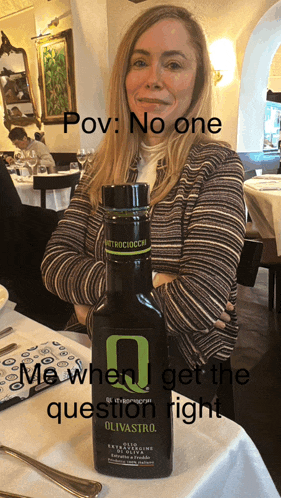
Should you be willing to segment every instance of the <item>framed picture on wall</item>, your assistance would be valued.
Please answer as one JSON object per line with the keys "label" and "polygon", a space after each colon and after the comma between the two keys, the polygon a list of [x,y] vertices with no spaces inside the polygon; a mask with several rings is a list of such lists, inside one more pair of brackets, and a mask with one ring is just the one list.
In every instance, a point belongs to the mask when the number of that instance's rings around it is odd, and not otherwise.
{"label": "framed picture on wall", "polygon": [[42,113],[42,121],[46,124],[54,124],[63,122],[64,112],[71,111],[76,112],[75,76],[74,73],[74,60],[72,30],[69,29],[55,35],[44,37],[36,41],[39,72],[39,83],[41,99]]}

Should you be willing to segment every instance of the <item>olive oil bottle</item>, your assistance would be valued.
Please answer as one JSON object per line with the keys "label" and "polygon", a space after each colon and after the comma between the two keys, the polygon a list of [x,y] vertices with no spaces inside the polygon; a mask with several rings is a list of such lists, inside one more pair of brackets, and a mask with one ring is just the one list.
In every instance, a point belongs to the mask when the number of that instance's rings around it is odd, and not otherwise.
{"label": "olive oil bottle", "polygon": [[129,478],[159,478],[169,476],[172,470],[172,425],[170,405],[171,401],[171,392],[163,387],[162,374],[168,366],[168,353],[164,319],[152,296],[152,279],[150,246],[149,185],[142,183],[103,187],[104,229],[106,260],[106,290],[104,298],[95,311],[93,330],[92,363],[93,370],[92,383],[92,391],[94,411],[93,422],[93,435],[94,461],[96,470],[106,475]]}

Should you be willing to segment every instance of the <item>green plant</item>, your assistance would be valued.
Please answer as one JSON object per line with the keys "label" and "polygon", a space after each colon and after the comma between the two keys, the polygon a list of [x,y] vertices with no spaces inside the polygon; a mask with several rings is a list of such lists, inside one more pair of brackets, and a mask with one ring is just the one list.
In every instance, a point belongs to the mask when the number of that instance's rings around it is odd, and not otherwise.
{"label": "green plant", "polygon": [[62,43],[58,43],[49,47],[45,46],[43,49],[43,60],[45,84],[47,115],[51,116],[54,115],[61,115],[63,112],[68,110],[68,99],[67,76],[66,57],[65,53],[66,51],[63,41]]}

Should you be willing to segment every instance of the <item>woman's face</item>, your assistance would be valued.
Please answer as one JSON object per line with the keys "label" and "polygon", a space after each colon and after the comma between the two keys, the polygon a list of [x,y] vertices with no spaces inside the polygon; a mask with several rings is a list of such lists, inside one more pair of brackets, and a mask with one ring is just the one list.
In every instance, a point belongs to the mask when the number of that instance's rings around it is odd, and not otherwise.
{"label": "woman's face", "polygon": [[[130,111],[135,113],[140,122],[144,125],[144,113],[147,112],[148,124],[148,132],[144,139],[148,144],[153,145],[160,142],[165,134],[174,124],[177,118],[184,116],[191,103],[195,81],[197,65],[195,49],[191,43],[189,34],[180,20],[166,19],[155,24],[145,32],[141,36],[136,43],[131,58],[128,73],[126,79],[126,91]],[[154,117],[160,117],[165,123],[163,134],[155,134],[150,129],[149,124]],[[153,126],[156,131],[157,120]]]}

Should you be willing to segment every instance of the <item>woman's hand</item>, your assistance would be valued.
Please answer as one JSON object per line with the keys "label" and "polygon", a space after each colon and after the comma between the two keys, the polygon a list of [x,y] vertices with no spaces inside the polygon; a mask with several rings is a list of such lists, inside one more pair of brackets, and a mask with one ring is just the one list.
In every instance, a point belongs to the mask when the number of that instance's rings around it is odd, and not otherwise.
{"label": "woman's hand", "polygon": [[[229,314],[224,311],[221,315],[219,319],[214,323],[214,327],[218,328],[223,330],[225,328],[226,324],[227,323],[231,321],[231,318]],[[229,302],[227,302],[226,306],[226,310],[228,311],[232,311],[234,310],[234,306]]]}
{"label": "woman's hand", "polygon": [[171,274],[157,273],[154,278],[153,280],[153,284],[154,288],[156,288],[161,285],[165,283],[168,283],[177,278],[177,275],[173,274]]}
{"label": "woman's hand", "polygon": [[74,305],[75,312],[78,320],[82,325],[86,325],[86,320],[88,312],[90,308],[90,306],[86,305],[82,305],[78,304],[80,305]]}
{"label": "woman's hand", "polygon": [[[226,310],[221,315],[219,319],[214,323],[214,327],[222,330],[225,328],[226,324],[230,322],[231,321],[231,317],[230,316],[226,311],[230,311],[234,311],[234,306],[229,302],[227,302],[226,306]],[[171,274],[157,273],[154,278],[153,280],[153,284],[154,288],[156,288],[161,285],[165,283],[168,283],[174,280],[177,276],[178,275]]]}

